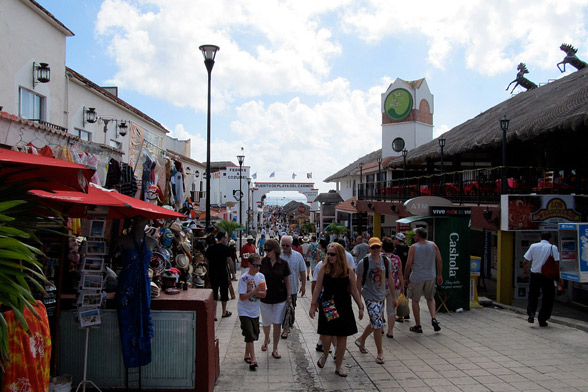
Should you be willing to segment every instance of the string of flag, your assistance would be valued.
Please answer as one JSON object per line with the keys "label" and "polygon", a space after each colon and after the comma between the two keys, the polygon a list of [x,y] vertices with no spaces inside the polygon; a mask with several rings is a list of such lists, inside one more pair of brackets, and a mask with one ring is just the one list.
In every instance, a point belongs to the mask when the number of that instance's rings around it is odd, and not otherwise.
{"label": "string of flag", "polygon": [[[307,179],[312,179],[312,172],[309,172],[305,174]],[[253,179],[257,179],[257,172],[256,172],[251,175],[252,180]],[[269,178],[275,178],[275,171],[269,174]],[[298,176],[297,174],[293,172],[292,175],[292,179],[294,179]]]}

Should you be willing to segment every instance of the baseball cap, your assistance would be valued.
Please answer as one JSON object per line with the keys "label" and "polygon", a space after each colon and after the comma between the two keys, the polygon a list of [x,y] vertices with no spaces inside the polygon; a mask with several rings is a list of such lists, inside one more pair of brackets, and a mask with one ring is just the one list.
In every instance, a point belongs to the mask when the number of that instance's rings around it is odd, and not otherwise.
{"label": "baseball cap", "polygon": [[405,241],[406,239],[405,235],[402,233],[397,233],[395,236],[396,239],[401,241]]}
{"label": "baseball cap", "polygon": [[373,237],[369,239],[369,243],[368,244],[370,248],[374,245],[381,246],[382,244],[381,240],[377,237]]}

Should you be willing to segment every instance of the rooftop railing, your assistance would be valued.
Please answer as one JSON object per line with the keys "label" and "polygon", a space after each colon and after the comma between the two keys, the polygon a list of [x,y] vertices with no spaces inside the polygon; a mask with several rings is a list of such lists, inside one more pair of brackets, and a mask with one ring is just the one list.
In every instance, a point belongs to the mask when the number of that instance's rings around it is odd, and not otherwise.
{"label": "rooftop railing", "polygon": [[[358,185],[358,200],[402,201],[419,196],[440,196],[459,204],[498,204],[500,200],[503,172],[504,168],[507,186],[506,193],[513,194],[583,194],[588,193],[588,178],[572,175],[564,176],[555,171],[545,171],[532,167],[493,167],[489,168],[450,172],[425,176],[410,177],[383,181],[363,183]],[[575,173],[572,169],[567,171]]]}

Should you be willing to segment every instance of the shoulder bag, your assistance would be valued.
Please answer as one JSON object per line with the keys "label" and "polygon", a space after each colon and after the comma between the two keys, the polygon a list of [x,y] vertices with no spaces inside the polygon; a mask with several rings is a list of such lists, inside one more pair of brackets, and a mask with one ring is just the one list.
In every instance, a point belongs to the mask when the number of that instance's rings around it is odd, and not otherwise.
{"label": "shoulder bag", "polygon": [[557,280],[560,276],[559,261],[556,261],[553,256],[553,244],[551,247],[551,252],[541,269],[541,274],[550,279]]}

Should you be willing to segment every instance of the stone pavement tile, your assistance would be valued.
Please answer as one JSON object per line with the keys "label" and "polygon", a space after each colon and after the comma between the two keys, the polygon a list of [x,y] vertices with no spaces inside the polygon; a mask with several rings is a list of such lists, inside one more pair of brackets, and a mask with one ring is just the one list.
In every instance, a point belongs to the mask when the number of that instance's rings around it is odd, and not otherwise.
{"label": "stone pavement tile", "polygon": [[445,378],[435,378],[431,379],[427,378],[423,378],[423,380],[427,385],[431,387],[446,386],[453,386],[454,384],[450,383],[452,382]]}
{"label": "stone pavement tile", "polygon": [[538,384],[528,380],[527,381],[517,382],[509,382],[510,385],[522,391],[527,391],[531,390],[544,389],[543,387]]}
{"label": "stone pavement tile", "polygon": [[521,391],[515,387],[514,387],[507,383],[491,383],[489,384],[485,384],[484,386],[488,388],[491,391],[501,392],[514,391]]}
{"label": "stone pavement tile", "polygon": [[429,365],[436,371],[443,373],[447,371],[457,371],[458,369],[454,366],[450,364],[440,364],[438,365],[434,364]]}
{"label": "stone pavement tile", "polygon": [[433,371],[419,371],[418,373],[418,377],[424,379],[430,379],[443,378],[443,374],[439,372]]}
{"label": "stone pavement tile", "polygon": [[492,375],[485,375],[481,376],[476,376],[475,379],[481,384],[485,385],[495,383],[499,383],[503,382],[498,376]]}
{"label": "stone pavement tile", "polygon": [[480,384],[474,384],[476,385],[468,384],[466,385],[459,385],[459,387],[462,391],[467,392],[485,392],[490,391],[490,389]]}
{"label": "stone pavement tile", "polygon": [[462,392],[462,389],[454,385],[450,385],[446,386],[439,386],[431,387],[432,390],[438,392]]}
{"label": "stone pavement tile", "polygon": [[476,378],[482,376],[490,376],[491,374],[486,370],[479,368],[475,369],[467,369],[462,371],[469,376],[476,377]]}
{"label": "stone pavement tile", "polygon": [[399,379],[398,384],[405,389],[411,391],[415,388],[420,388],[424,387],[429,388],[429,387],[423,380],[419,379],[403,379],[405,380],[400,380]]}
{"label": "stone pavement tile", "polygon": [[508,374],[504,375],[498,375],[499,378],[504,381],[509,383],[518,382],[523,382],[528,380],[528,379],[518,374]]}
{"label": "stone pavement tile", "polygon": [[491,373],[498,376],[515,374],[512,371],[506,368],[502,367],[498,368],[490,369],[486,369]]}

